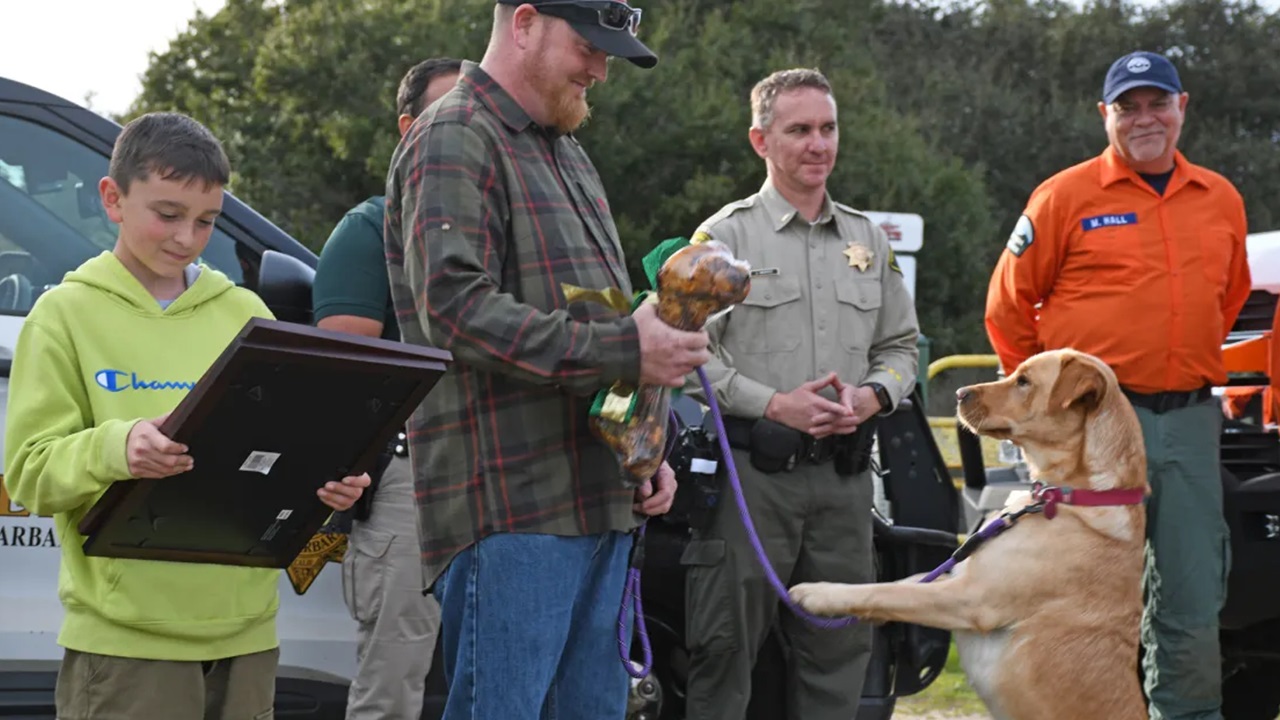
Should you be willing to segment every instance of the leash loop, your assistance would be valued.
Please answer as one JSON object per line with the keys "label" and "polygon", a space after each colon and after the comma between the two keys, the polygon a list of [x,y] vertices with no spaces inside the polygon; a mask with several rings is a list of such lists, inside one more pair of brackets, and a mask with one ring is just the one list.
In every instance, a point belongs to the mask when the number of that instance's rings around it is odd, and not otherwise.
{"label": "leash loop", "polygon": [[[637,680],[646,678],[651,673],[653,662],[652,648],[644,615],[641,592],[641,576],[643,567],[646,521],[639,525],[634,532],[633,545],[631,550],[618,620],[618,646],[620,658],[628,675]],[[639,667],[629,658],[628,649],[629,645],[626,620],[628,608],[634,606],[635,629],[639,636],[641,646],[642,660]],[[664,451],[663,462],[667,459],[674,449],[679,428],[678,419],[674,411],[669,409],[667,441]]]}

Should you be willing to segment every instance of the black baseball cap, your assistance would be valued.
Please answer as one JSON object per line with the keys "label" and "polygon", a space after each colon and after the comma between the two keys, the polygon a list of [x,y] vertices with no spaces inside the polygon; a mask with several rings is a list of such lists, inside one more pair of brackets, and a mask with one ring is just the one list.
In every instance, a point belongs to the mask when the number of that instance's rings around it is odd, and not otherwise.
{"label": "black baseball cap", "polygon": [[1108,70],[1103,89],[1103,102],[1110,104],[1126,91],[1138,87],[1156,87],[1172,93],[1182,93],[1182,86],[1177,71],[1173,65],[1164,55],[1143,51],[1138,51],[1126,55],[1116,60]]}
{"label": "black baseball cap", "polygon": [[571,25],[576,32],[595,47],[609,55],[625,58],[641,68],[649,69],[655,66],[659,58],[635,36],[642,11],[621,0],[498,0],[499,4],[517,6],[525,4],[533,6],[538,12],[563,19]]}

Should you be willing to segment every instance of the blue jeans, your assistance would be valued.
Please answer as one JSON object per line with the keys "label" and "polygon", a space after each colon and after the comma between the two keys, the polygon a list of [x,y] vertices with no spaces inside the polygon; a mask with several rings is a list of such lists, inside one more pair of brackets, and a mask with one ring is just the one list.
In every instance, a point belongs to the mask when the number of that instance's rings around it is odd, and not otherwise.
{"label": "blue jeans", "polygon": [[[630,685],[618,649],[618,618],[633,538],[627,534],[614,532],[600,535],[572,537],[509,533],[490,535],[455,557],[436,583],[433,591],[441,604],[442,663],[450,694],[441,720],[623,720]],[[626,631],[629,653],[630,619]]]}

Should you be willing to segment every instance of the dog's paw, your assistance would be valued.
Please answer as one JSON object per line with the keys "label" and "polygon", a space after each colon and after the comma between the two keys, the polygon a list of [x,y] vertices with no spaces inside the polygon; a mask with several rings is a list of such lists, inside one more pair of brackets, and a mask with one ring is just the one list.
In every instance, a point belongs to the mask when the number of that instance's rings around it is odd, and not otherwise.
{"label": "dog's paw", "polygon": [[846,594],[847,587],[836,583],[818,582],[820,583],[804,583],[793,586],[789,591],[789,595],[793,601],[806,611],[815,615],[828,616],[841,616],[849,614],[847,600],[841,597]]}

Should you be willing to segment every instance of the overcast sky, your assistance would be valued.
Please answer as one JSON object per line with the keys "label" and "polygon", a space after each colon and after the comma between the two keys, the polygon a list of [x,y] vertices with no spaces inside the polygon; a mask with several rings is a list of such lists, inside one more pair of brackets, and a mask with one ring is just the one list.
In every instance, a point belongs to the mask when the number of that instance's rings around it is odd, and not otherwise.
{"label": "overcast sky", "polygon": [[93,92],[92,108],[103,114],[123,112],[141,90],[140,76],[147,66],[149,52],[163,50],[170,39],[183,29],[198,9],[213,14],[224,4],[222,0],[9,0],[0,0],[0,15],[5,19],[0,34],[0,76],[30,84],[81,104],[88,93]]}
{"label": "overcast sky", "polygon": [[[0,76],[19,80],[82,104],[92,92],[91,107],[103,114],[123,112],[141,90],[139,78],[147,66],[149,51],[162,51],[198,9],[213,14],[224,4],[222,0],[19,0],[0,0],[0,15],[5,19],[0,35]],[[1265,7],[1280,10],[1280,0],[1261,0]],[[1154,4],[1159,0],[1142,0]]]}

